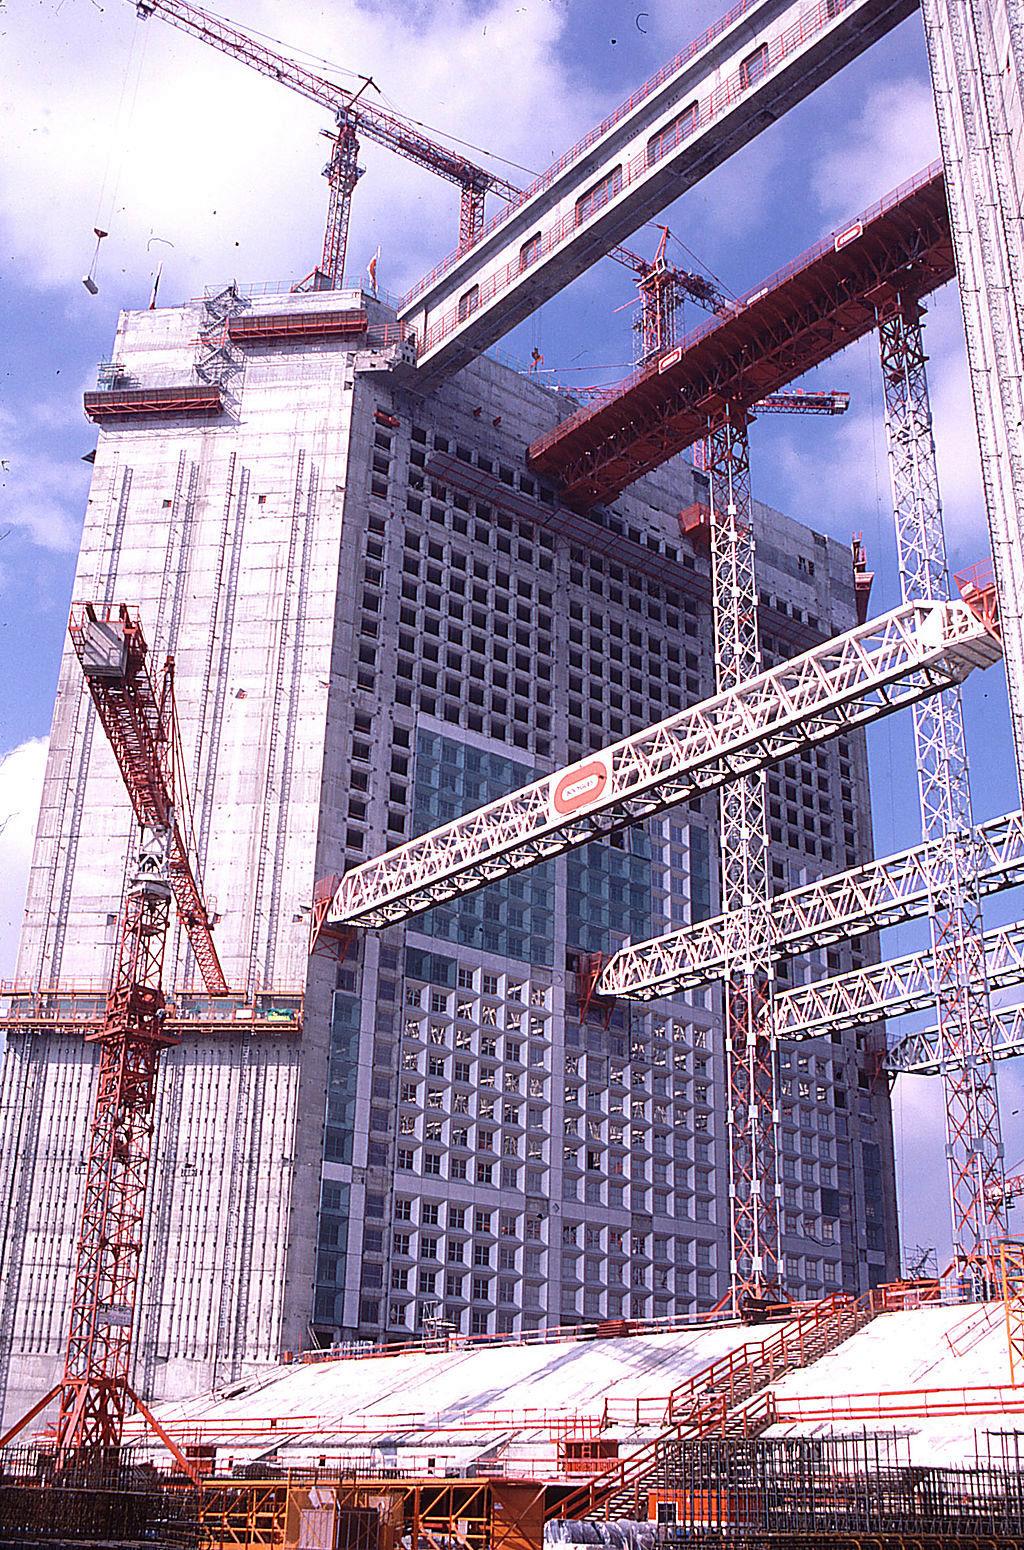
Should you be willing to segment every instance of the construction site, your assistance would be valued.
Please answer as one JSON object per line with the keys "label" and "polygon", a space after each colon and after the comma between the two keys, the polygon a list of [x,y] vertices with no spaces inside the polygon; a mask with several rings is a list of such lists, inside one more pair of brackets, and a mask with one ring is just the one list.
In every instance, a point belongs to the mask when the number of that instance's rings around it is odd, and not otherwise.
{"label": "construction site", "polygon": [[[911,0],[739,0],[526,187],[509,182],[404,117],[189,0],[140,0],[124,25],[174,28],[329,113],[328,215],[320,262],[294,284],[215,285],[180,303],[126,311],[83,407],[96,441],[14,979],[0,990],[0,1545],[295,1550],[540,1550],[542,1544],[864,1550],[1024,1547],[1024,1241],[1011,1228],[1024,1177],[1006,1165],[998,1063],[1024,1053],[1024,923],[985,924],[985,902],[1024,884],[1024,27],[1017,0],[923,0],[920,11],[942,156],[738,296],[641,229],[918,10]],[[802,380],[865,338],[876,349],[900,603],[878,613],[863,536],[835,539],[754,498],[750,426],[767,415],[843,417],[851,395]],[[454,249],[400,299],[345,275],[365,140],[458,188]],[[493,353],[515,327],[609,256],[635,299],[635,367],[615,384],[567,391]],[[990,550],[950,574],[929,393],[926,306],[947,285],[961,304]],[[941,1092],[946,1135],[928,1170],[948,1206],[951,1256],[901,1250],[892,1086],[908,1079]],[[962,685],[988,679],[1012,730],[1002,816],[975,821]],[[876,855],[871,789],[901,784],[920,817],[898,852]],[[883,768],[869,729],[897,712],[912,731],[916,767]],[[915,921],[928,947],[888,957],[881,933]]]}

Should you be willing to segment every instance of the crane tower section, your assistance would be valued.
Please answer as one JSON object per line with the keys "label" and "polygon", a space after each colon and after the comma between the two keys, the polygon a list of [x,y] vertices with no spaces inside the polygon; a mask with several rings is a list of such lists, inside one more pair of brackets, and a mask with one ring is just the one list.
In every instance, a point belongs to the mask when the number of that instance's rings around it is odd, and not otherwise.
{"label": "crane tower section", "polygon": [[[779,1286],[779,1253],[776,1052],[773,1025],[773,973],[769,894],[768,837],[765,771],[760,769],[723,784],[720,793],[721,898],[735,925],[726,943],[725,1013],[732,1287],[734,1307],[740,1307],[748,1296],[763,1297]],[[720,694],[738,688],[761,671],[747,418],[742,410],[730,410],[710,430],[704,445],[711,500],[711,560],[714,606],[716,684]]]}
{"label": "crane tower section", "polygon": [[188,857],[177,812],[177,799],[187,808],[187,794],[176,790],[175,774],[180,762],[173,687],[173,660],[168,659],[157,695],[146,664],[147,648],[139,623],[124,607],[100,611],[88,604],[72,613],[70,632],[90,696],[112,747],[139,823],[140,836],[134,865],[130,867],[105,1018],[101,1029],[86,1036],[100,1045],[57,1433],[58,1454],[106,1459],[120,1444],[132,1373],[133,1331],[142,1247],[160,1051],[179,1040],[166,1029],[163,969],[173,897],[211,992],[227,989],[210,931],[209,917]]}
{"label": "crane tower section", "polygon": [[[996,1240],[1006,1233],[1002,1200],[1002,1148],[996,1080],[991,1058],[992,1018],[976,861],[970,841],[973,825],[965,731],[959,690],[952,688],[913,708],[922,835],[938,848],[929,876],[932,965],[940,1042],[945,1061],[944,1082],[953,1243],[964,1273],[983,1274]],[[905,600],[941,600],[949,598],[945,543],[932,426],[920,305],[897,297],[883,310],[879,323],[879,344],[901,589]]]}

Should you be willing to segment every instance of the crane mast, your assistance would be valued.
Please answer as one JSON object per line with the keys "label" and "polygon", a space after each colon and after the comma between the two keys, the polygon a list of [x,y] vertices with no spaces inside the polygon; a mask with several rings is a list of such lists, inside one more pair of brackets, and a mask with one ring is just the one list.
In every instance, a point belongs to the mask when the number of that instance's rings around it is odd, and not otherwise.
{"label": "crane mast", "polygon": [[[774,980],[768,858],[769,850],[765,772],[761,768],[722,785],[719,800],[722,904],[738,921],[728,943],[724,984],[732,1294],[737,1311],[748,1301],[779,1296],[781,1262],[779,1230],[777,1050],[774,1023]],[[741,687],[761,671],[747,414],[732,404],[718,422],[711,424],[704,444],[711,496],[710,544],[714,617],[716,686],[719,693]]]}
{"label": "crane mast", "polygon": [[520,189],[429,137],[404,118],[360,99],[360,92],[353,93],[214,14],[182,0],[136,0],[136,13],[142,21],[154,16],[333,112],[336,125],[331,153],[324,170],[330,192],[321,263],[300,286],[312,289],[336,289],[343,283],[352,195],[362,170],[358,167],[359,135],[376,142],[460,188],[459,250],[471,245],[482,230],[486,195],[491,191],[508,200],[519,198]]}
{"label": "crane mast", "polygon": [[73,610],[69,630],[88,690],[120,768],[139,827],[139,840],[124,899],[103,1027],[85,1037],[100,1046],[63,1377],[58,1388],[57,1459],[75,1456],[102,1459],[119,1446],[128,1401],[139,1403],[130,1386],[133,1338],[160,1052],[181,1041],[167,1030],[163,970],[172,902],[176,905],[208,991],[220,993],[228,989],[211,935],[209,915],[191,866],[176,802],[178,755],[172,658],[168,658],[157,690],[146,665],[147,647],[138,621],[124,606],[101,611],[89,603]]}

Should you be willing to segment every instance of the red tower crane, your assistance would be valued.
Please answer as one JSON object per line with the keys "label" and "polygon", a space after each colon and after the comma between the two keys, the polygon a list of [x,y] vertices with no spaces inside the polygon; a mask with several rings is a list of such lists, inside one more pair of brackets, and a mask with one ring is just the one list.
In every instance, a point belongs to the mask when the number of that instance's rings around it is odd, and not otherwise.
{"label": "red tower crane", "polygon": [[103,1026],[84,1037],[100,1045],[64,1370],[61,1382],[0,1441],[5,1442],[59,1395],[60,1404],[56,1436],[58,1458],[104,1458],[119,1446],[128,1401],[135,1403],[184,1467],[189,1467],[130,1386],[132,1338],[140,1264],[160,1051],[180,1041],[166,1029],[163,963],[173,900],[209,994],[224,994],[229,989],[213,942],[209,912],[189,857],[187,803],[175,707],[173,659],[168,657],[157,690],[147,668],[147,647],[138,618],[122,605],[104,609],[87,603],[72,610],[69,631],[92,701],[120,768],[140,832],[136,860],[127,882]]}
{"label": "red tower crane", "polygon": [[638,336],[637,364],[642,367],[675,343],[677,331],[676,311],[681,301],[690,299],[708,311],[726,315],[733,304],[713,280],[698,272],[683,270],[670,262],[665,252],[671,232],[667,226],[660,226],[661,237],[653,259],[647,259],[623,246],[613,248],[608,255],[634,272],[639,293],[640,313],[634,326]]}
{"label": "red tower crane", "polygon": [[183,0],[136,0],[136,13],[143,20],[153,15],[332,111],[336,124],[330,157],[323,170],[329,186],[328,213],[320,265],[299,285],[313,289],[335,289],[343,282],[352,196],[362,170],[358,165],[358,134],[374,141],[460,187],[459,249],[470,246],[482,230],[486,194],[491,191],[507,199],[517,199],[521,191],[500,177],[480,167],[457,152],[432,140],[410,121],[360,99],[370,80],[354,93],[268,46],[225,20]]}

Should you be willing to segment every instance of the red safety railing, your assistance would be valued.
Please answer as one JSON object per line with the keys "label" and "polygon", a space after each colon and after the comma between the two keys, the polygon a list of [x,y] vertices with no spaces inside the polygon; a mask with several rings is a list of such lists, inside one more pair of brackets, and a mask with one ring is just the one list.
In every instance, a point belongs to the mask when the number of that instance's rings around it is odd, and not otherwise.
{"label": "red safety railing", "polygon": [[893,1418],[960,1416],[983,1414],[1024,1414],[1024,1386],[990,1384],[957,1388],[947,1387],[866,1392],[843,1395],[807,1395],[776,1397],[775,1411],[777,1421],[784,1423],[862,1420]]}
{"label": "red safety railing", "polygon": [[851,1319],[862,1313],[864,1322],[870,1315],[870,1304],[842,1292],[823,1300],[796,1319],[786,1323],[765,1340],[747,1342],[679,1385],[668,1396],[666,1419],[670,1422],[685,1419],[694,1407],[699,1407],[710,1390],[725,1399],[729,1409],[752,1392],[752,1384],[760,1387],[787,1372],[804,1365],[850,1332]]}
{"label": "red safety railing", "polygon": [[[301,1031],[303,1016],[303,994],[301,990],[259,991],[253,996],[241,992],[212,995],[177,991],[167,1003],[166,1025],[179,1033],[251,1028]],[[59,1025],[84,1029],[102,1024],[106,1006],[106,987],[88,986],[25,988],[0,984],[0,1026],[9,1030],[48,1029]]]}
{"label": "red safety railing", "polygon": [[[871,1317],[876,1308],[870,1294],[858,1299],[846,1294],[837,1294],[820,1302],[760,1342],[748,1342],[692,1375],[660,1402],[666,1429],[634,1453],[616,1463],[556,1505],[552,1512],[560,1518],[585,1518],[623,1492],[639,1488],[641,1482],[655,1468],[666,1445],[683,1438],[726,1434],[734,1420],[741,1435],[750,1434],[759,1418],[769,1414],[771,1401],[765,1398],[763,1411],[755,1406],[735,1417],[735,1407],[786,1373],[817,1359]],[[607,1420],[621,1420],[612,1401],[608,1401]],[[636,1401],[638,1417],[642,1415],[641,1407],[649,1401]]]}
{"label": "red safety railing", "polygon": [[956,574],[955,580],[962,599],[981,621],[988,632],[1000,640],[999,603],[992,559],[988,558]]}

